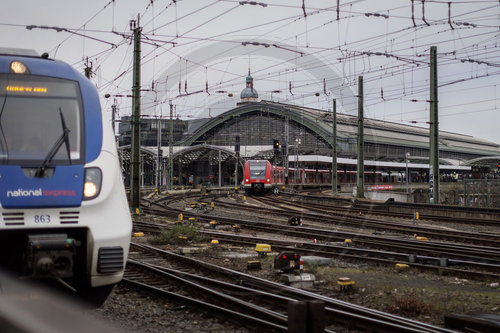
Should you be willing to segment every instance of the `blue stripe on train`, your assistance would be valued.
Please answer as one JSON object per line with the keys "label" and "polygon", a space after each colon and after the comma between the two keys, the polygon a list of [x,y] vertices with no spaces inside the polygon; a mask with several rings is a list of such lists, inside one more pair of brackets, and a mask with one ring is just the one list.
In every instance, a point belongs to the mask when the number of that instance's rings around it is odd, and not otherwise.
{"label": "blue stripe on train", "polygon": [[8,166],[4,165],[0,167],[0,202],[4,208],[39,208],[62,207],[80,207],[83,194],[84,170],[83,165],[69,166],[57,166],[51,178],[33,178],[26,176],[21,167],[17,166]]}

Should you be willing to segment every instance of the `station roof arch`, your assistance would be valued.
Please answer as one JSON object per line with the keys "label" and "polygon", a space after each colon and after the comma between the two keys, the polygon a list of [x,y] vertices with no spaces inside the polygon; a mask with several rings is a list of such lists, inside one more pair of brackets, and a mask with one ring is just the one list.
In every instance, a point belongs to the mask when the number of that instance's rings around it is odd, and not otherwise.
{"label": "station roof arch", "polygon": [[[194,127],[180,144],[184,146],[189,146],[204,142],[212,142],[211,138],[227,127],[238,122],[240,118],[244,119],[254,115],[259,115],[263,118],[272,115],[276,120],[296,125],[290,132],[287,141],[290,146],[294,145],[294,138],[300,137],[298,132],[303,130],[315,137],[317,142],[302,142],[300,152],[307,155],[322,154],[329,155],[333,142],[333,112],[269,101],[253,102],[239,103],[236,107],[216,117],[208,118],[198,126]],[[364,140],[373,150],[369,159],[392,161],[404,159],[405,152],[412,151],[412,160],[423,160],[428,159],[429,139],[429,129],[409,125],[393,123],[369,118],[364,118]],[[440,158],[443,164],[456,165],[463,165],[465,161],[472,160],[478,157],[482,159],[489,155],[494,160],[500,151],[500,145],[495,143],[461,134],[446,132],[440,132],[440,152],[444,152]],[[357,117],[345,114],[337,113],[337,145],[339,156],[352,158],[356,156],[357,131]],[[284,134],[275,128],[270,128],[268,133],[263,129],[259,129],[259,122],[263,122],[256,117],[253,122],[245,122],[245,129],[240,126],[239,130],[247,132],[260,130],[261,136],[268,136],[258,144],[251,142],[246,144],[261,146],[263,152],[272,148],[273,138],[283,138]],[[231,141],[227,140],[225,145],[229,146]]]}
{"label": "station roof arch", "polygon": [[189,146],[199,141],[202,136],[211,130],[216,128],[225,122],[229,122],[242,115],[254,113],[256,112],[275,115],[276,117],[283,118],[288,117],[289,120],[301,124],[324,139],[323,140],[331,145],[332,134],[328,132],[328,128],[331,128],[331,118],[329,126],[325,124],[316,116],[326,114],[326,111],[315,116],[310,113],[311,109],[302,108],[286,104],[266,101],[257,102],[242,103],[236,107],[222,114],[217,117],[211,118],[188,137],[181,145]]}
{"label": "station roof arch", "polygon": [[178,161],[183,164],[189,164],[195,161],[203,160],[209,158],[208,155],[212,152],[217,152],[217,154],[213,154],[209,157],[217,161],[224,162],[236,158],[236,154],[235,151],[225,147],[218,146],[206,144],[199,144],[196,145],[184,147],[173,154],[173,159]]}
{"label": "station roof arch", "polygon": [[495,155],[497,156],[486,156],[473,159],[470,160],[463,164],[466,165],[470,165],[468,166],[477,165],[492,165],[496,166],[500,164],[500,155]]}

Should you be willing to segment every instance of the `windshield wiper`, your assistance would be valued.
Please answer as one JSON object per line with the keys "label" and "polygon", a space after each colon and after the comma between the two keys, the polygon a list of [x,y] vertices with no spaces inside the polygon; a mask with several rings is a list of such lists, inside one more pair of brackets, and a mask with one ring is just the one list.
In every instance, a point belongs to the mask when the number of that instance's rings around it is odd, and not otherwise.
{"label": "windshield wiper", "polygon": [[47,167],[58,151],[64,142],[66,144],[66,148],[69,162],[71,164],[70,150],[69,141],[69,134],[70,130],[67,127],[65,123],[64,117],[62,113],[61,108],[59,108],[59,111],[63,132],[61,135],[52,147],[48,153],[46,157],[40,166],[36,169],[35,177],[39,177],[39,178],[43,176]]}

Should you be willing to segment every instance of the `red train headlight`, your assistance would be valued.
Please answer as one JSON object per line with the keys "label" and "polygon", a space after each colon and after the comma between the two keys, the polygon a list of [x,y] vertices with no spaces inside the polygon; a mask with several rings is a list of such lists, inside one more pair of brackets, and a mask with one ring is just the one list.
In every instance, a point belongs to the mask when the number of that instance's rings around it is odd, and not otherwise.
{"label": "red train headlight", "polygon": [[83,200],[90,200],[96,198],[99,194],[101,189],[102,177],[102,173],[100,169],[95,167],[90,168],[85,168],[85,178],[83,192]]}

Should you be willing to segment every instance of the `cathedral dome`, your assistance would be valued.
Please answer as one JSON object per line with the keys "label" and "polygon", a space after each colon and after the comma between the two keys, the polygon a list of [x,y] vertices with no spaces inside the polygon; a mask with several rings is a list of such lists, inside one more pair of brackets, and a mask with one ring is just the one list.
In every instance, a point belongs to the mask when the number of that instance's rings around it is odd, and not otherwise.
{"label": "cathedral dome", "polygon": [[242,91],[240,95],[241,101],[244,102],[256,102],[258,98],[258,94],[256,90],[253,87],[253,79],[251,75],[250,74],[250,69],[246,78],[246,86]]}

